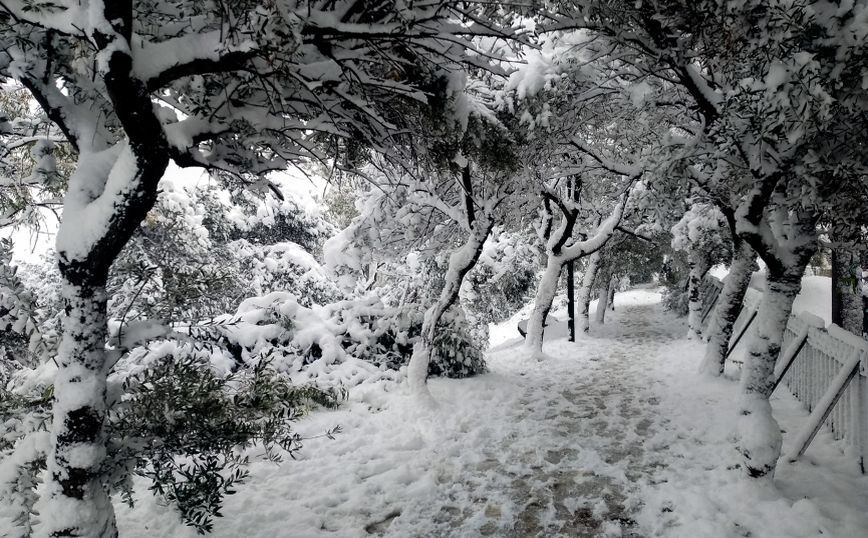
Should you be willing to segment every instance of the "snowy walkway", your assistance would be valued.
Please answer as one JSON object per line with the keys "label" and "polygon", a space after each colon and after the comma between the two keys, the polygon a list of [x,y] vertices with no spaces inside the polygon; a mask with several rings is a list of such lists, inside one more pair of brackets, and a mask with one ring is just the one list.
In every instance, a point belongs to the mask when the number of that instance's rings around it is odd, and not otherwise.
{"label": "snowy walkway", "polygon": [[[776,489],[766,491],[741,478],[729,439],[736,384],[725,380],[705,381],[694,374],[701,346],[679,339],[685,333],[684,323],[661,310],[657,293],[639,290],[618,295],[618,309],[605,325],[575,344],[558,337],[558,326],[550,330],[546,362],[529,362],[514,339],[490,351],[491,373],[469,380],[432,380],[432,391],[441,404],[437,410],[422,410],[400,389],[384,392],[382,386],[354,390],[353,402],[341,411],[316,413],[299,425],[299,431],[312,436],[338,423],[345,431],[334,440],[310,440],[298,461],[253,464],[253,478],[230,499],[213,535],[220,537],[461,537],[732,536],[775,537],[868,535],[868,520],[861,508],[868,505],[868,479],[854,474],[855,469],[824,436],[804,463],[782,466]],[[120,510],[121,536],[195,536],[143,490],[137,508]],[[786,395],[775,402],[784,428],[797,427],[806,414]]]}

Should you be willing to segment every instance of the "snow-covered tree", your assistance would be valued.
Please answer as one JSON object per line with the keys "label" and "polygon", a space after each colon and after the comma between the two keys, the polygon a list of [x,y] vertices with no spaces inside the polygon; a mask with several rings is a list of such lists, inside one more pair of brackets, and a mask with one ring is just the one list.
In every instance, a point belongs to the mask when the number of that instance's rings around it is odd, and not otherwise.
{"label": "snow-covered tree", "polygon": [[541,354],[544,323],[552,304],[563,267],[600,249],[613,237],[624,216],[630,191],[647,170],[646,162],[651,146],[660,140],[657,121],[665,121],[648,114],[646,100],[656,89],[646,84],[636,85],[628,66],[608,54],[606,46],[582,32],[551,33],[543,42],[540,50],[528,55],[527,65],[511,75],[503,98],[504,106],[519,113],[521,124],[529,131],[525,166],[538,184],[544,216],[540,231],[545,243],[545,270],[540,282],[528,327],[526,345],[534,355]]}
{"label": "snow-covered tree", "polygon": [[42,3],[15,0],[5,3],[0,18],[0,77],[14,79],[24,86],[77,154],[77,164],[66,191],[57,245],[66,315],[55,386],[55,411],[43,509],[45,532],[51,536],[116,536],[112,507],[100,480],[106,408],[105,377],[111,365],[106,354],[106,285],[110,266],[156,201],[158,184],[170,160],[183,167],[199,167],[264,183],[263,173],[293,165],[300,158],[330,151],[342,138],[356,138],[384,150],[400,116],[390,113],[401,98],[424,99],[420,91],[432,70],[447,69],[468,60],[466,35],[500,33],[493,24],[478,24],[477,6],[445,1],[413,6],[400,2],[203,2],[170,0],[133,3],[101,1]]}
{"label": "snow-covered tree", "polygon": [[725,258],[725,251],[727,244],[725,233],[725,221],[722,214],[713,206],[695,202],[672,229],[672,248],[677,251],[686,251],[689,269],[688,282],[688,339],[698,339],[701,332],[701,321],[702,299],[700,291],[702,280],[711,267]]}
{"label": "snow-covered tree", "polygon": [[[416,342],[408,368],[408,378],[411,389],[430,400],[426,382],[440,320],[458,300],[464,278],[474,267],[493,228],[502,217],[506,199],[518,200],[517,166],[511,133],[491,112],[484,91],[472,81],[454,77],[447,80],[442,105],[444,114],[431,118],[426,125],[437,135],[427,140],[421,136],[415,139],[416,150],[422,154],[415,171],[381,167],[372,178],[378,189],[365,204],[367,208],[343,234],[364,241],[367,251],[394,259],[404,257],[411,251],[450,252],[440,289],[432,288],[434,298],[427,304],[420,339]],[[341,248],[335,243],[329,249],[333,252]],[[361,268],[359,261],[351,261],[357,268]],[[380,261],[368,258],[364,263]]]}

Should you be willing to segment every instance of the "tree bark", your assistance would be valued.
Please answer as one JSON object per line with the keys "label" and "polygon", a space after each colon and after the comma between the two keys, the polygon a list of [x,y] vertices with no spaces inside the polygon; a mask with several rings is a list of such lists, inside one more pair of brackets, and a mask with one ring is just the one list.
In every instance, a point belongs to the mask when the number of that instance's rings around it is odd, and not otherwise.
{"label": "tree bark", "polygon": [[486,216],[477,219],[465,243],[451,255],[443,287],[437,301],[426,310],[420,337],[414,347],[408,367],[408,381],[412,392],[423,398],[433,401],[427,385],[428,368],[434,351],[433,343],[436,335],[437,327],[444,314],[456,301],[464,278],[477,262],[482,251],[484,243],[492,228],[494,222]]}
{"label": "tree bark", "polygon": [[832,322],[845,329],[857,335],[861,335],[863,322],[862,315],[862,301],[859,291],[857,272],[861,273],[857,257],[849,251],[835,248],[832,252]]}
{"label": "tree bark", "polygon": [[613,274],[610,279],[607,294],[607,308],[613,311],[615,310],[614,300],[619,280],[617,276]]}
{"label": "tree bark", "polygon": [[753,271],[757,269],[756,255],[752,248],[745,241],[739,241],[736,250],[730,269],[729,274],[726,278],[707,331],[709,338],[706,348],[706,352],[700,367],[701,372],[714,376],[719,376],[723,374],[725,363],[725,356],[728,350],[735,322],[743,306],[744,298],[748,289]]}
{"label": "tree bark", "polygon": [[[591,238],[569,244],[578,214],[577,210],[569,211],[562,209],[564,216],[557,235],[550,238],[546,249],[548,257],[545,271],[538,287],[533,310],[528,325],[528,333],[524,345],[537,359],[542,357],[543,336],[545,320],[551,308],[556,291],[559,277],[565,263],[598,252],[612,236],[623,215],[628,198],[625,193],[621,198],[607,219],[599,224],[594,234]],[[605,309],[605,297],[603,300]]]}
{"label": "tree bark", "polygon": [[538,357],[542,352],[545,321],[550,311],[556,293],[558,281],[564,265],[563,259],[549,252],[545,270],[538,286],[533,308],[528,325],[528,331],[525,343],[526,348]]}
{"label": "tree bark", "polygon": [[568,319],[569,339],[571,342],[575,342],[576,336],[576,313],[575,290],[575,274],[574,267],[575,261],[573,260],[567,262],[567,284],[568,306]]}
{"label": "tree bark", "polygon": [[598,290],[598,299],[595,319],[598,324],[602,324],[605,322],[605,318],[607,307],[608,289],[604,287]]}
{"label": "tree bark", "polygon": [[701,330],[702,300],[701,293],[701,286],[703,277],[708,270],[707,264],[701,258],[701,254],[691,251],[688,255],[689,276],[688,279],[688,331],[687,338],[691,340],[696,340],[700,338]]}
{"label": "tree bark", "polygon": [[801,288],[801,281],[808,263],[817,250],[817,237],[816,224],[819,214],[808,210],[790,209],[787,205],[786,184],[779,173],[766,177],[755,186],[738,209],[737,231],[740,238],[750,244],[767,266],[766,286],[756,321],[756,329],[748,345],[748,351],[740,383],[740,408],[735,446],[743,456],[743,469],[749,477],[771,480],[781,451],[781,434],[779,426],[773,417],[769,398],[775,383],[774,370],[794,300]]}
{"label": "tree bark", "polygon": [[107,408],[106,400],[107,356],[105,350],[107,323],[105,280],[98,276],[91,282],[70,282],[68,275],[64,275],[65,280],[62,291],[65,310],[64,332],[57,358],[58,367],[54,387],[53,425],[51,435],[53,450],[48,457],[46,483],[42,501],[48,504],[42,510],[45,534],[52,537],[69,537],[108,538],[117,536],[114,511],[109,497],[101,481],[106,439],[103,426]]}
{"label": "tree bark", "polygon": [[785,272],[769,271],[765,290],[756,322],[756,330],[750,341],[740,385],[741,392],[740,413],[738,428],[739,437],[737,447],[744,459],[745,469],[749,476],[755,478],[772,477],[781,451],[781,435],[779,426],[773,416],[769,399],[775,381],[774,370],[793,303],[801,288],[801,279],[805,268],[804,264],[798,267],[789,267]]}
{"label": "tree bark", "polygon": [[581,310],[578,319],[578,330],[584,333],[588,333],[590,324],[589,321],[589,311],[593,284],[600,264],[601,254],[597,251],[590,255],[583,274],[581,285],[578,296],[578,303]]}

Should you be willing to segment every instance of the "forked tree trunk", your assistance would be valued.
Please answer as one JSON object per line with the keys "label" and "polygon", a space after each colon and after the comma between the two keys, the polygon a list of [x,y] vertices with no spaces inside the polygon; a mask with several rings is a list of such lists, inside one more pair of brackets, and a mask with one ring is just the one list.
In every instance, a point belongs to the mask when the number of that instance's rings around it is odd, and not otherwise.
{"label": "forked tree trunk", "polygon": [[580,289],[578,295],[578,304],[580,311],[577,322],[577,329],[579,332],[588,333],[590,324],[589,321],[589,312],[592,288],[600,262],[601,256],[599,250],[590,255],[583,275]]}
{"label": "forked tree trunk", "polygon": [[[567,245],[568,241],[571,237],[578,213],[576,209],[571,212],[563,209],[565,215],[557,236],[551,238],[547,247],[548,258],[545,270],[538,286],[533,309],[528,324],[528,331],[525,342],[525,348],[530,351],[532,357],[541,358],[543,345],[544,325],[555,296],[559,278],[565,263],[598,252],[614,234],[616,226],[622,217],[627,201],[626,193],[620,200],[608,218],[600,224],[591,238]],[[605,309],[606,297],[603,301]]]}
{"label": "forked tree trunk", "polygon": [[117,536],[113,506],[101,480],[104,471],[102,465],[105,455],[104,419],[107,411],[106,402],[107,355],[105,349],[107,325],[105,278],[100,275],[85,280],[65,273],[62,294],[65,312],[63,336],[57,357],[58,369],[54,385],[53,425],[51,435],[53,450],[48,456],[46,484],[41,501],[49,503],[51,511],[42,510],[43,534],[52,537],[83,537],[108,538]]}
{"label": "forked tree trunk", "polygon": [[750,246],[744,241],[739,241],[728,275],[725,280],[723,288],[718,298],[713,315],[708,327],[708,341],[704,358],[700,367],[701,372],[713,376],[719,376],[723,374],[725,363],[725,358],[732,335],[735,322],[741,311],[746,293],[749,286],[752,274],[756,267],[756,254]]}
{"label": "forked tree trunk", "polygon": [[598,299],[595,318],[598,324],[603,324],[605,321],[605,317],[607,308],[608,292],[608,288],[600,288],[598,291]]}
{"label": "forked tree trunk", "polygon": [[780,175],[771,175],[758,182],[739,207],[736,228],[739,237],[750,244],[767,266],[766,286],[755,323],[756,329],[748,345],[748,352],[742,373],[740,387],[741,397],[735,446],[743,456],[743,469],[749,477],[771,480],[781,451],[781,435],[779,427],[773,416],[769,399],[775,382],[774,371],[794,300],[801,288],[801,280],[807,265],[817,249],[816,213],[806,210],[792,210],[787,207],[787,184]]}
{"label": "forked tree trunk", "polygon": [[701,254],[691,251],[688,255],[689,276],[688,279],[688,303],[689,307],[688,320],[688,331],[687,338],[691,340],[695,340],[700,338],[701,330],[701,322],[702,304],[701,289],[702,279],[709,269],[707,265],[701,258]]}
{"label": "forked tree trunk", "polygon": [[493,221],[486,216],[477,220],[466,242],[450,256],[448,267],[443,288],[436,302],[425,312],[420,338],[414,346],[413,351],[408,367],[408,381],[412,392],[423,398],[432,399],[427,384],[428,369],[434,350],[434,342],[438,325],[444,314],[457,300],[464,277],[474,266],[478,260],[486,240],[493,226]]}
{"label": "forked tree trunk", "polygon": [[528,324],[528,330],[525,343],[526,348],[538,357],[542,352],[545,321],[550,311],[557,289],[558,282],[565,261],[559,256],[549,253],[545,270],[538,286],[533,309]]}

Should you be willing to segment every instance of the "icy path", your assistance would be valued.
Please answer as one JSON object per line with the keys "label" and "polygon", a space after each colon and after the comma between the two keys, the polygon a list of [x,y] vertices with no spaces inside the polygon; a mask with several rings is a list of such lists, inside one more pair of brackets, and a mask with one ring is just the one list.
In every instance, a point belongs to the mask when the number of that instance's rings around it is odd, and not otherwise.
{"label": "icy path", "polygon": [[[782,466],[776,490],[764,490],[741,478],[729,439],[736,384],[725,380],[705,381],[694,374],[701,347],[680,339],[685,332],[684,323],[661,310],[657,293],[638,290],[620,294],[606,324],[574,344],[561,338],[562,326],[549,329],[545,362],[529,362],[515,339],[490,350],[491,374],[465,380],[432,380],[432,391],[441,405],[435,410],[420,409],[400,388],[385,393],[382,386],[354,390],[352,401],[343,411],[316,413],[299,425],[299,431],[312,436],[340,423],[345,431],[334,440],[310,440],[298,461],[253,464],[253,478],[228,501],[214,537],[478,537],[562,537],[640,536],[728,537],[867,536],[868,483],[824,436],[802,464]],[[194,536],[169,509],[159,506],[143,489],[138,506],[120,512],[121,536]],[[775,402],[784,428],[797,427],[806,415],[787,395]]]}

